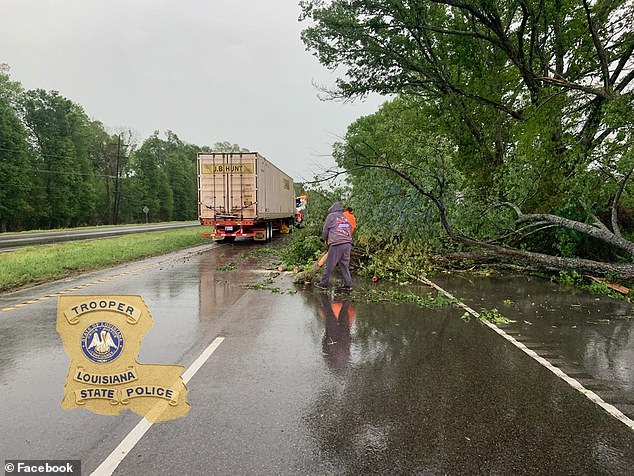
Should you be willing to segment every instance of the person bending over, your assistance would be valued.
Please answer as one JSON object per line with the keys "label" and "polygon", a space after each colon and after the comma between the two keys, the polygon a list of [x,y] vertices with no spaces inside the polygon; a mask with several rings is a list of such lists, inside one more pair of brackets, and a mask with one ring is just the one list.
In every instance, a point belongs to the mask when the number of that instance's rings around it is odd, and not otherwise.
{"label": "person bending over", "polygon": [[350,290],[352,287],[352,281],[349,268],[352,243],[352,237],[351,224],[343,213],[343,208],[339,202],[335,202],[328,210],[328,215],[325,220],[322,231],[322,239],[325,240],[328,246],[328,255],[325,269],[320,280],[314,286],[323,289],[327,289],[330,276],[335,267],[339,265],[344,283],[343,290]]}

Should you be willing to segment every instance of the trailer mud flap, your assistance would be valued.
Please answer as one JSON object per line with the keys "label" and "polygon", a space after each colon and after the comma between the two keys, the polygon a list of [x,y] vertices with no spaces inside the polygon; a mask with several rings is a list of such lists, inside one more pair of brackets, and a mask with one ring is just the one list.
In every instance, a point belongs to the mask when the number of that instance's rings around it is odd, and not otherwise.
{"label": "trailer mud flap", "polygon": [[254,241],[266,241],[267,239],[266,233],[266,229],[253,229],[254,235],[253,237]]}

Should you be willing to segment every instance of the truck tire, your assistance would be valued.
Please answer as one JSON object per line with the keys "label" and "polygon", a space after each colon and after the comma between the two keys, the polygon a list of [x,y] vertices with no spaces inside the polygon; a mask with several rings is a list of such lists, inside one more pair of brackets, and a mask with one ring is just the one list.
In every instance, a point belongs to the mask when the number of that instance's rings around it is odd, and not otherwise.
{"label": "truck tire", "polygon": [[272,240],[273,231],[273,227],[271,222],[266,222],[266,241],[269,242]]}

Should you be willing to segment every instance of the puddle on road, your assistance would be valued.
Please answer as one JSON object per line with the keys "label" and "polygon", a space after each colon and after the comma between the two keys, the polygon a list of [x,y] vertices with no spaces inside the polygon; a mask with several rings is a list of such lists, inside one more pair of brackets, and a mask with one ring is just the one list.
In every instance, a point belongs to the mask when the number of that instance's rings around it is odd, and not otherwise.
{"label": "puddle on road", "polygon": [[[404,474],[617,474],[634,464],[630,451],[633,440],[629,428],[613,421],[609,415],[478,321],[461,321],[462,309],[452,306],[428,309],[401,302],[370,302],[305,288],[300,294],[314,310],[322,331],[320,345],[325,373],[311,373],[317,389],[304,414],[304,422],[318,449],[325,474],[367,474],[371,473]],[[489,287],[470,288],[469,293],[461,291],[461,281],[454,279],[443,282],[445,288],[477,309],[497,306],[503,314],[516,319],[540,319],[547,323],[559,318],[555,311],[544,318],[522,315],[521,304],[511,313],[496,304],[496,299],[519,301],[516,294],[501,292],[506,288],[517,291],[520,284],[507,277],[500,284],[492,280]],[[597,329],[580,318],[575,326],[587,330],[574,339],[565,333],[553,338],[548,326],[525,324],[535,339],[552,337],[552,353],[581,346],[582,362],[590,361],[593,342],[586,334]],[[565,308],[568,303],[590,307],[595,302],[592,296],[586,302],[553,289],[546,292],[542,283],[531,283],[531,297],[539,292],[544,306]],[[616,335],[612,336],[616,353],[606,358],[620,366],[627,365],[628,340]],[[398,289],[423,295],[431,290],[421,285]],[[624,373],[619,384],[625,389],[632,381]],[[547,300],[550,292],[555,292],[557,304]],[[614,310],[624,311],[618,303]]]}
{"label": "puddle on road", "polygon": [[454,274],[430,277],[431,280],[477,311],[496,308],[503,316],[513,319],[515,323],[503,326],[504,330],[579,381],[587,388],[596,392],[607,401],[616,405],[625,413],[634,418],[634,308],[631,303],[593,294],[553,283],[540,278],[517,275],[473,276]]}

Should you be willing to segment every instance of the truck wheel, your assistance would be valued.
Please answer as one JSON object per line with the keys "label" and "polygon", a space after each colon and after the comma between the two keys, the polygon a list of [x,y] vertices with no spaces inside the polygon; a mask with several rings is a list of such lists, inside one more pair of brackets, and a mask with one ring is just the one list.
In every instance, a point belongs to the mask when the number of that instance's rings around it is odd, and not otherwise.
{"label": "truck wheel", "polygon": [[269,242],[272,240],[273,229],[272,224],[271,222],[267,222],[266,225],[266,241]]}

